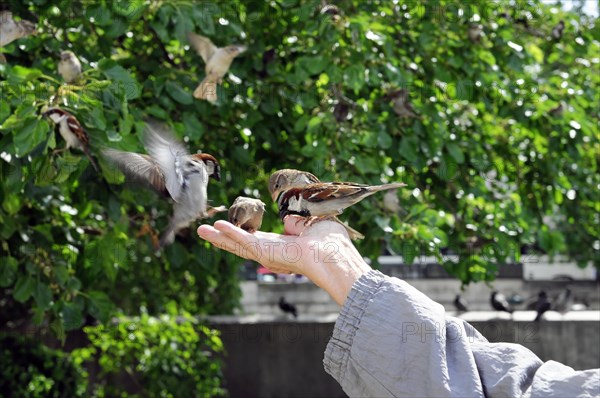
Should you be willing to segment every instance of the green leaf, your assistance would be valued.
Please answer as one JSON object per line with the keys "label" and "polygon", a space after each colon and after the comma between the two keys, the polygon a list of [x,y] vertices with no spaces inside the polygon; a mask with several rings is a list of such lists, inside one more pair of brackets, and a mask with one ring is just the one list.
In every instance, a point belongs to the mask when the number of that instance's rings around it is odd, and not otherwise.
{"label": "green leaf", "polygon": [[532,43],[528,43],[525,47],[526,47],[528,53],[532,55],[532,56],[538,64],[542,64],[544,61],[544,54],[542,50],[539,47]]}
{"label": "green leaf", "polygon": [[8,101],[0,101],[0,124],[10,115],[11,111],[10,105],[9,105]]}
{"label": "green leaf", "polygon": [[458,164],[462,164],[464,161],[464,156],[462,151],[460,147],[455,143],[447,143],[446,148],[452,157]]}
{"label": "green leaf", "polygon": [[380,148],[384,149],[388,149],[391,147],[392,143],[392,139],[390,135],[383,131],[380,131],[378,135],[378,144]]}
{"label": "green leaf", "polygon": [[399,150],[399,153],[407,160],[411,163],[417,162],[418,150],[418,142],[416,138],[412,137],[406,137],[402,138]]}
{"label": "green leaf", "polygon": [[9,76],[8,82],[12,84],[22,84],[32,80],[34,80],[42,76],[42,72],[38,69],[24,67],[24,66],[17,65],[11,68],[11,72]]}
{"label": "green leaf", "polygon": [[13,215],[18,213],[23,205],[24,204],[21,196],[17,194],[11,194],[6,195],[2,203],[2,207],[9,215]]}
{"label": "green leaf", "polygon": [[17,273],[18,269],[18,261],[13,257],[10,256],[6,257],[0,257],[0,287],[7,287],[13,284],[16,278]]}
{"label": "green leaf", "polygon": [[73,303],[68,303],[63,303],[61,314],[63,319],[63,323],[65,330],[72,330],[77,329],[81,327],[84,321],[83,315],[81,309],[77,305]]}
{"label": "green leaf", "polygon": [[45,309],[49,308],[52,300],[52,293],[50,289],[47,285],[42,282],[38,280],[35,284],[35,287],[33,292],[33,296],[35,300],[38,307],[42,309]]}
{"label": "green leaf", "polygon": [[485,62],[491,66],[497,65],[496,64],[496,60],[494,56],[491,52],[485,50],[478,52],[478,56],[480,60]]}
{"label": "green leaf", "polygon": [[183,113],[183,123],[186,129],[185,132],[188,137],[192,140],[195,141],[199,139],[203,136],[205,132],[205,128],[203,124],[199,120],[196,114],[189,112]]}
{"label": "green leaf", "polygon": [[129,100],[131,100],[139,97],[140,93],[140,88],[138,83],[134,77],[114,60],[105,58],[98,62],[98,67],[109,79],[113,80],[113,88],[115,91],[115,95],[119,96],[122,94]]}
{"label": "green leaf", "polygon": [[358,64],[353,64],[344,71],[344,80],[347,85],[357,93],[363,86],[365,82],[365,66]]}
{"label": "green leaf", "polygon": [[40,120],[35,118],[31,118],[24,122],[23,127],[15,132],[15,136],[13,142],[18,156],[22,157],[26,155],[47,139],[47,134],[50,130],[48,123],[44,119]]}
{"label": "green leaf", "polygon": [[97,319],[103,323],[107,322],[113,308],[113,305],[106,293],[99,291],[92,291],[87,294],[89,302],[88,307],[88,312]]}
{"label": "green leaf", "polygon": [[166,90],[170,97],[181,104],[188,105],[192,104],[194,100],[190,92],[185,90],[176,83],[172,81],[167,81],[165,85]]}
{"label": "green leaf", "polygon": [[28,300],[31,296],[33,292],[34,286],[34,279],[26,275],[21,275],[17,281],[13,292],[13,296],[16,301],[20,302],[24,302]]}

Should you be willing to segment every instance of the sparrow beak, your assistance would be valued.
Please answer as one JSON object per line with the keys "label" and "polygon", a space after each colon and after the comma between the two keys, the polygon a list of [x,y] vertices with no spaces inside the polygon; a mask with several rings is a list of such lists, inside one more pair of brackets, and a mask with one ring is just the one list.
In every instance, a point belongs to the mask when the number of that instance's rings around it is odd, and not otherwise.
{"label": "sparrow beak", "polygon": [[271,195],[273,202],[277,202],[277,200],[280,194],[281,194],[281,190],[276,190],[274,191],[273,191]]}

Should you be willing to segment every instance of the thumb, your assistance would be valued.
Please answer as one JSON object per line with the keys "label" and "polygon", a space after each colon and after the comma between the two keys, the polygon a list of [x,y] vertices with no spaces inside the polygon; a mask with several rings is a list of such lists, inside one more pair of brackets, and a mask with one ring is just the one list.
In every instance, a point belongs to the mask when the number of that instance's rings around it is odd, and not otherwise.
{"label": "thumb", "polygon": [[293,215],[289,215],[284,220],[284,229],[286,235],[299,235],[303,232],[306,227],[305,224],[306,218]]}

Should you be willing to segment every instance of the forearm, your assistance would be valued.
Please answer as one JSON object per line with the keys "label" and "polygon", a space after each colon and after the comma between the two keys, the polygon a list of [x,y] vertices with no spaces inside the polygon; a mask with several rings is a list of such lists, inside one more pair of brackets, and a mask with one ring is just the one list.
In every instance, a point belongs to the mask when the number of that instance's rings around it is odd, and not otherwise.
{"label": "forearm", "polygon": [[[350,291],[339,316],[325,354],[324,365],[327,372],[333,376],[349,396],[482,396],[483,392],[477,378],[477,368],[469,350],[463,345],[447,353],[448,346],[460,343],[465,336],[465,329],[457,330],[462,339],[456,340],[456,334],[448,341],[446,337],[446,320],[444,308],[404,282],[395,278],[390,278],[376,271],[369,271],[358,279]],[[449,379],[456,380],[457,384],[450,386]]]}

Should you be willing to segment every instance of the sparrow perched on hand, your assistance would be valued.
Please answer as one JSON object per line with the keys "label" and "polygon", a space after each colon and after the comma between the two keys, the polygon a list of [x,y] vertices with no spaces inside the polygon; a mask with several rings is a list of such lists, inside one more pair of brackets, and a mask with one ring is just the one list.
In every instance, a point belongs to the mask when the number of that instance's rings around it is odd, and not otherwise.
{"label": "sparrow perched on hand", "polygon": [[82,70],[81,64],[76,55],[71,51],[62,51],[60,55],[60,60],[58,64],[58,71],[66,83],[70,84],[76,82],[81,78]]}
{"label": "sparrow perched on hand", "polygon": [[89,139],[88,135],[79,122],[72,114],[62,109],[53,106],[43,113],[43,116],[50,118],[58,127],[59,132],[66,142],[66,145],[64,149],[55,151],[55,153],[64,151],[70,148],[75,148],[83,151],[89,159],[91,164],[98,173],[100,171],[97,163],[89,151]]}
{"label": "sparrow perched on hand", "polygon": [[26,20],[14,21],[12,12],[8,11],[0,11],[0,48],[18,39],[32,34],[35,30],[35,23]]}
{"label": "sparrow perched on hand", "polygon": [[204,153],[190,155],[185,146],[174,137],[170,132],[160,128],[156,125],[147,124],[143,141],[149,155],[110,149],[103,150],[104,156],[114,163],[128,176],[144,181],[152,186],[157,192],[174,199],[173,214],[167,227],[160,240],[160,248],[173,242],[177,232],[199,218],[207,218],[220,211],[227,211],[224,207],[211,208],[207,204],[207,188],[209,176],[220,182],[220,165],[214,156]]}
{"label": "sparrow perched on hand", "polygon": [[192,46],[205,62],[205,70],[206,76],[194,91],[193,96],[198,99],[207,100],[214,103],[217,99],[217,84],[221,84],[223,78],[229,69],[234,58],[243,52],[248,48],[242,45],[231,45],[221,48],[215,46],[209,38],[189,32],[188,38]]}
{"label": "sparrow perched on hand", "polygon": [[[291,169],[284,169],[275,172],[270,176],[269,183],[269,192],[271,193],[272,199],[278,203],[277,199],[280,194],[292,188],[300,188],[313,183],[320,183],[319,179],[311,173],[303,171]],[[364,239],[364,235],[359,232],[340,220],[335,216],[333,220],[344,226],[351,240]]]}
{"label": "sparrow perched on hand", "polygon": [[273,199],[277,201],[279,208],[279,215],[282,220],[289,214],[294,214],[306,217],[334,217],[342,213],[344,209],[379,191],[399,188],[407,185],[403,183],[393,183],[376,186],[371,186],[349,182],[321,182],[311,173],[287,169],[278,171],[272,174],[269,181],[269,190]]}
{"label": "sparrow perched on hand", "polygon": [[228,221],[236,226],[241,228],[251,233],[252,233],[260,229],[265,209],[265,203],[258,199],[239,196],[235,200],[233,204],[229,209],[228,217]]}

